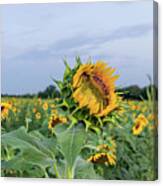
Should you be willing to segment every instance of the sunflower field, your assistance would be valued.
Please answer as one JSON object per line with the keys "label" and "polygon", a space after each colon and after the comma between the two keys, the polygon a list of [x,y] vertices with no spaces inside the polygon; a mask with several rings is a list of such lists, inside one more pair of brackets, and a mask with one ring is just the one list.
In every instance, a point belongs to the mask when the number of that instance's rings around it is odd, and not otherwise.
{"label": "sunflower field", "polygon": [[1,99],[1,175],[5,177],[35,177],[39,178],[80,179],[131,180],[155,180],[157,176],[157,116],[156,103],[154,94],[148,93],[148,99],[140,101],[128,100],[122,99],[123,92],[116,92],[115,82],[119,77],[114,69],[101,60],[95,63],[89,62],[82,64],[80,58],[76,58],[76,64],[72,69],[65,61],[65,71],[62,81],[54,80],[58,87],[60,93],[60,97],[53,99],[6,97]]}

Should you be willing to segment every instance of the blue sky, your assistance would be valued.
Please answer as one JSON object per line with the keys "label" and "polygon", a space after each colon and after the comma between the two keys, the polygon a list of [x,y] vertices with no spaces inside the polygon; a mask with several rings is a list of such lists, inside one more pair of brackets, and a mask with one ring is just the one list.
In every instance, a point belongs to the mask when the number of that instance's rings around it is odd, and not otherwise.
{"label": "blue sky", "polygon": [[121,76],[117,82],[117,86],[125,86],[137,84],[141,87],[148,84],[147,73],[152,77],[153,67],[153,1],[148,1],[126,2],[81,3],[39,4],[1,5],[1,14],[2,26],[1,30],[2,36],[2,93],[17,94],[28,93],[35,93],[40,90],[44,90],[48,85],[53,83],[51,77],[57,79],[61,79],[64,71],[63,58],[66,58],[71,66],[74,66],[75,56],[79,55],[85,63],[90,56],[94,62],[99,59],[105,60],[110,65],[117,68],[117,73]]}

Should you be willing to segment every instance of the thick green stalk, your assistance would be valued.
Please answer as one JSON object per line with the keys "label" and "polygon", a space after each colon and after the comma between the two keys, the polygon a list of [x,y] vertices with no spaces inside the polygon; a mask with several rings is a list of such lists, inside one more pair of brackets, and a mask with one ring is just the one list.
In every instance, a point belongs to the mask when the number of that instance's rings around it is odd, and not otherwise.
{"label": "thick green stalk", "polygon": [[54,171],[57,178],[61,178],[60,174],[57,167],[56,163],[54,163],[53,166]]}

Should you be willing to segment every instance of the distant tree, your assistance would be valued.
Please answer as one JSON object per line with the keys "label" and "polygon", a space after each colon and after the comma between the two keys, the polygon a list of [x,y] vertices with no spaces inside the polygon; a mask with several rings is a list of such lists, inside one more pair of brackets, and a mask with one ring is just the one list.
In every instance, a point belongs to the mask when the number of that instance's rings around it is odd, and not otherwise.
{"label": "distant tree", "polygon": [[60,95],[60,94],[57,88],[53,85],[49,85],[44,91],[40,91],[37,95],[38,97],[45,98],[53,98],[61,96]]}
{"label": "distant tree", "polygon": [[151,95],[155,94],[155,99],[157,99],[157,92],[158,92],[156,87],[153,85],[146,86],[142,88],[140,88],[140,87],[136,85],[133,85],[131,86],[115,90],[117,91],[115,92],[120,92],[122,93],[122,97],[125,99],[130,99],[139,100],[146,99],[146,101],[149,97],[149,95]]}
{"label": "distant tree", "polygon": [[122,92],[122,95],[124,99],[140,99],[141,92],[141,88],[140,87],[136,85],[134,85],[120,89],[117,90],[117,92]]}

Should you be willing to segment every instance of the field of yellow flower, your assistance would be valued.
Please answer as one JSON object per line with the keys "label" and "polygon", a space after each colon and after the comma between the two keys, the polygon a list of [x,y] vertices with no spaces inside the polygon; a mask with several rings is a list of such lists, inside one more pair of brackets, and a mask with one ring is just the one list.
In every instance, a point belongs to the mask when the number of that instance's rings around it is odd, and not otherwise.
{"label": "field of yellow flower", "polygon": [[6,97],[1,99],[1,129],[2,137],[1,162],[2,176],[23,177],[41,177],[77,179],[120,179],[143,180],[153,180],[157,178],[157,159],[155,158],[157,154],[157,117],[153,99],[139,101],[127,100],[123,100],[115,91],[115,82],[118,76],[114,75],[115,69],[108,67],[106,63],[99,61],[94,64],[92,63],[82,64],[78,57],[75,66],[72,70],[65,61],[66,66],[63,81],[54,80],[60,90],[60,97],[55,99],[27,98],[22,98]]}

